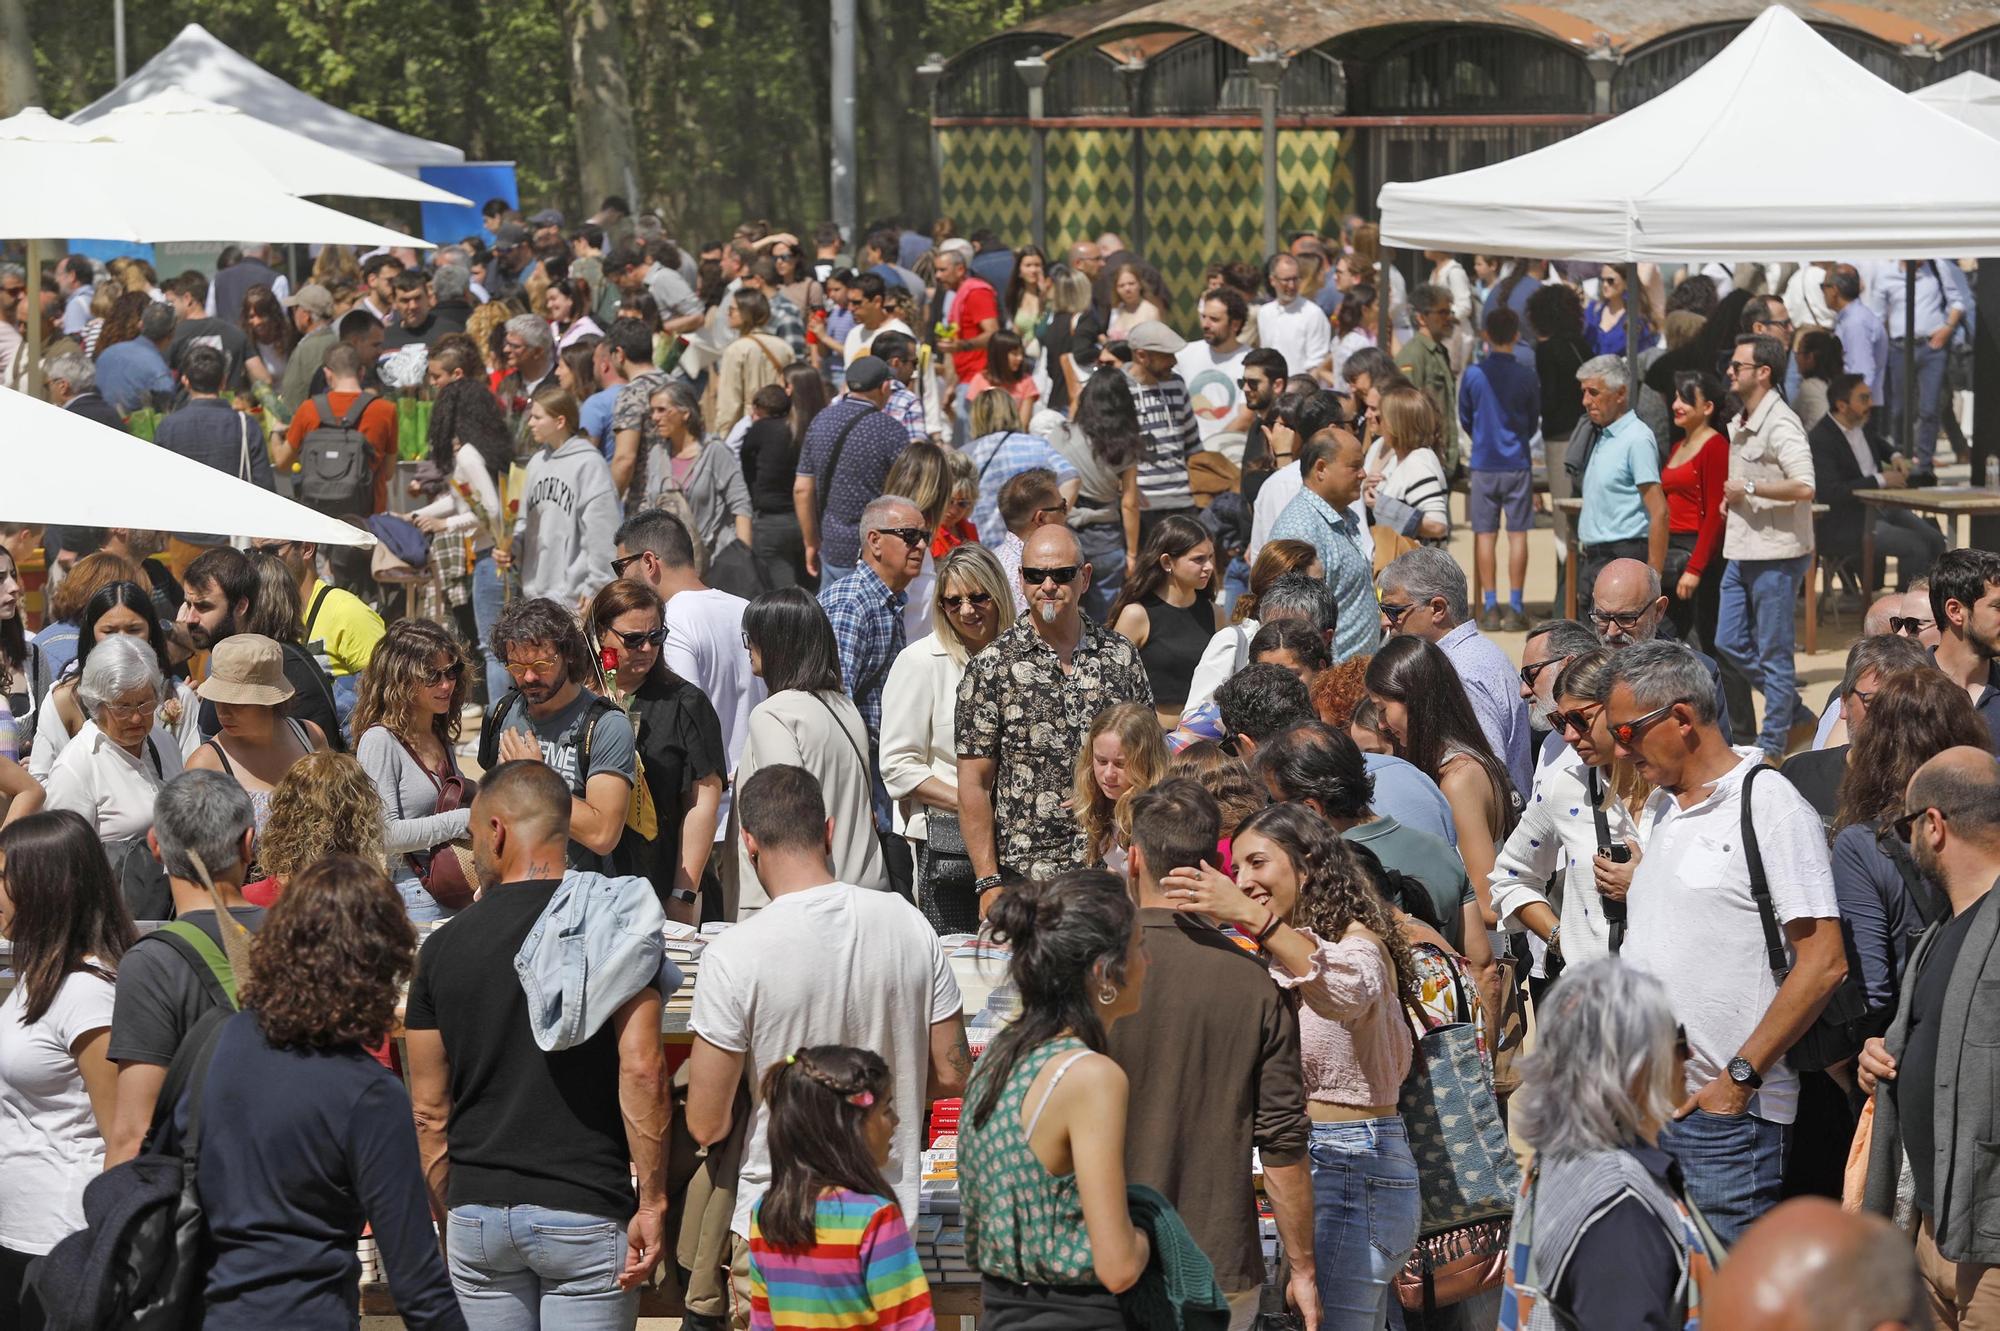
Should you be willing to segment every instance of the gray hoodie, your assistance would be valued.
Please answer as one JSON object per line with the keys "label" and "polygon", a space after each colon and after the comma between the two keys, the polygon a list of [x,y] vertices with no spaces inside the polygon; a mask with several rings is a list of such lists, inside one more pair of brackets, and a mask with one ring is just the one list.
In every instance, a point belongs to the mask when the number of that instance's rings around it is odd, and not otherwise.
{"label": "gray hoodie", "polygon": [[554,450],[538,450],[528,462],[515,556],[521,570],[524,597],[545,597],[570,607],[610,581],[620,509],[610,470],[601,450],[585,436],[575,435]]}

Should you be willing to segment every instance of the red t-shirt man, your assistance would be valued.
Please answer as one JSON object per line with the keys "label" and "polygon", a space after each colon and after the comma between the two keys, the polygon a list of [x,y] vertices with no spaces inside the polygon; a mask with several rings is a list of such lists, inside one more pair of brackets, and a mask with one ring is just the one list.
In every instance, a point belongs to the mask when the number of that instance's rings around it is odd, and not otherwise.
{"label": "red t-shirt man", "polygon": [[[956,290],[950,313],[951,320],[958,327],[960,339],[978,336],[984,320],[1000,320],[998,296],[990,284],[969,272]],[[952,353],[955,374],[960,383],[967,383],[986,369],[987,351],[982,345],[968,349],[961,349]]]}
{"label": "red t-shirt man", "polygon": [[[399,421],[395,404],[378,395],[363,411],[357,424],[360,432],[369,445],[372,457],[373,513],[387,512],[387,488],[394,469],[398,448]],[[317,406],[317,396],[306,400],[292,418],[286,434],[287,443],[296,457],[308,434],[322,423]],[[332,390],[325,395],[337,420],[344,417],[360,394],[354,391]]]}

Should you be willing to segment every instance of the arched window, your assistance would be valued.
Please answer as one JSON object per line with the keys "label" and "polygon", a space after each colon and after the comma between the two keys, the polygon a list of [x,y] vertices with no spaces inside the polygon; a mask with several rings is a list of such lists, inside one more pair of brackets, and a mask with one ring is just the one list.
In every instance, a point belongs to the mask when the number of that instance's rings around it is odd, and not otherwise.
{"label": "arched window", "polygon": [[949,117],[1024,117],[1028,114],[1026,89],[1013,63],[1039,51],[1051,50],[1062,42],[1061,37],[1018,33],[1004,36],[978,47],[950,63],[938,86],[938,115]]}
{"label": "arched window", "polygon": [[1096,48],[1074,52],[1052,62],[1045,90],[1045,114],[1052,116],[1114,116],[1130,114],[1130,99],[1116,62]]}
{"label": "arched window", "polygon": [[1355,60],[1356,79],[1348,105],[1354,114],[1488,114],[1587,113],[1592,109],[1593,81],[1582,58],[1565,46],[1527,34],[1492,28],[1456,27],[1428,31],[1369,60]]}
{"label": "arched window", "polygon": [[[1619,112],[1626,111],[1672,88],[1721,51],[1745,29],[1745,23],[1692,30],[1667,37],[1628,56],[1614,78],[1613,109]],[[1873,39],[1845,29],[1814,28],[1836,48],[1894,86],[1907,90],[1914,86],[1908,68],[1895,50]]]}

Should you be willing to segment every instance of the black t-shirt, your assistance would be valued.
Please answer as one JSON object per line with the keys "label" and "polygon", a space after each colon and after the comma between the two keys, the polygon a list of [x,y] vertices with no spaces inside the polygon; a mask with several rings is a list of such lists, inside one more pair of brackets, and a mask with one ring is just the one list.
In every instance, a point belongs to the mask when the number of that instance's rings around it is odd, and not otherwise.
{"label": "black t-shirt", "polygon": [[1934,1215],[1935,1085],[1942,1011],[1960,950],[1977,914],[1988,907],[1995,893],[1991,892],[1944,924],[1913,983],[1909,1029],[1892,1086],[1895,1095],[1907,1155],[1914,1179],[1916,1205],[1926,1215]]}
{"label": "black t-shirt", "polygon": [[[285,675],[294,690],[289,713],[296,720],[315,723],[326,737],[329,748],[336,753],[349,751],[337,721],[330,680],[309,651],[295,643],[280,643]],[[203,700],[197,720],[202,740],[213,739],[221,730],[214,703]]]}
{"label": "black t-shirt", "polygon": [[210,345],[223,352],[228,362],[225,384],[235,391],[248,389],[247,362],[251,349],[248,337],[237,324],[218,318],[210,317],[179,322],[169,346],[168,358],[169,366],[178,372],[183,369],[182,360],[189,345]]}
{"label": "black t-shirt", "polygon": [[658,835],[649,842],[628,825],[611,857],[613,870],[647,877],[664,903],[671,889],[680,863],[681,829],[693,801],[696,781],[726,774],[728,762],[717,713],[705,694],[694,684],[671,674],[662,665],[638,688],[634,704],[640,763],[656,811]]}
{"label": "black t-shirt", "polygon": [[626,1221],[637,1209],[630,1181],[630,1158],[618,1096],[619,1065],[615,1024],[607,1022],[590,1039],[571,1049],[546,1054],[535,1043],[513,957],[560,885],[552,879],[495,886],[424,942],[407,1002],[405,1024],[409,1030],[438,1030],[449,1061],[452,1110],[447,1131],[450,1163],[447,1205],[535,1205]]}
{"label": "black t-shirt", "polygon": [[798,450],[794,445],[790,422],[787,416],[756,420],[749,427],[742,442],[741,463],[754,511],[763,514],[789,514],[794,512],[792,489],[797,472]]}
{"label": "black t-shirt", "polygon": [[1819,814],[1830,833],[1838,811],[1840,787],[1846,771],[1850,745],[1842,745],[1797,754],[1782,764],[1781,773]]}
{"label": "black t-shirt", "polygon": [[[165,938],[146,935],[120,961],[111,1035],[106,1055],[111,1061],[168,1067],[188,1031],[219,1002],[207,972],[197,973],[183,954]],[[221,948],[221,935],[213,908],[188,912],[179,918],[200,929]],[[231,907],[231,916],[253,934],[259,930],[266,916],[262,907]]]}

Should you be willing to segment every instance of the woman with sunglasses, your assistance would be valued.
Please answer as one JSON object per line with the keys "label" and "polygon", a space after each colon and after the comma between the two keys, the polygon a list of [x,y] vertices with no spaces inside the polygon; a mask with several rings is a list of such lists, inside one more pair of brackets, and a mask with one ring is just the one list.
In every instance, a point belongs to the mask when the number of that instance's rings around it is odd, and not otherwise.
{"label": "woman with sunglasses", "polygon": [[704,692],[666,666],[662,652],[667,635],[662,598],[648,584],[623,576],[605,585],[593,599],[586,620],[613,699],[627,707],[636,735],[639,776],[652,806],[656,834],[648,837],[628,823],[611,858],[617,872],[643,875],[651,881],[669,917],[689,924],[697,919],[697,899],[720,906],[719,886],[710,862],[728,763],[718,715]]}
{"label": "woman with sunglasses", "polygon": [[979,917],[975,878],[958,823],[957,751],[955,729],[958,688],[969,660],[984,650],[1013,619],[1011,589],[997,558],[977,541],[957,545],[939,562],[934,596],[928,603],[932,632],[910,642],[892,665],[884,690],[879,763],[885,788],[893,801],[895,831],[910,841],[915,864],[918,905],[940,934],[977,932]]}
{"label": "woman with sunglasses", "polygon": [[439,813],[437,805],[447,782],[462,778],[456,763],[462,709],[470,685],[468,656],[457,638],[430,620],[403,619],[389,626],[362,676],[352,724],[357,738],[355,754],[378,790],[386,819],[384,843],[393,880],[413,921],[436,921],[451,915],[425,888],[431,856],[453,853],[449,844],[469,835],[471,798],[469,788],[457,808]]}
{"label": "woman with sunglasses", "polygon": [[1670,598],[1667,612],[1681,640],[1713,652],[1724,561],[1720,553],[1724,528],[1723,491],[1729,469],[1729,441],[1722,429],[1732,404],[1719,379],[1707,370],[1690,370],[1675,376],[1671,416],[1682,437],[1660,472],[1669,510],[1669,548],[1663,582]]}
{"label": "woman with sunglasses", "polygon": [[[1579,964],[1612,951],[1611,915],[1620,915],[1631,862],[1614,862],[1613,854],[1635,855],[1651,825],[1644,811],[1650,788],[1615,752],[1604,705],[1611,683],[1612,651],[1600,647],[1571,658],[1555,680],[1553,726],[1567,747],[1556,758],[1538,768],[1534,789],[1521,818],[1496,855],[1490,883],[1493,908],[1505,929],[1527,929],[1548,943],[1551,954],[1563,964]],[[1558,870],[1567,872],[1559,912],[1546,894],[1549,881]]]}

